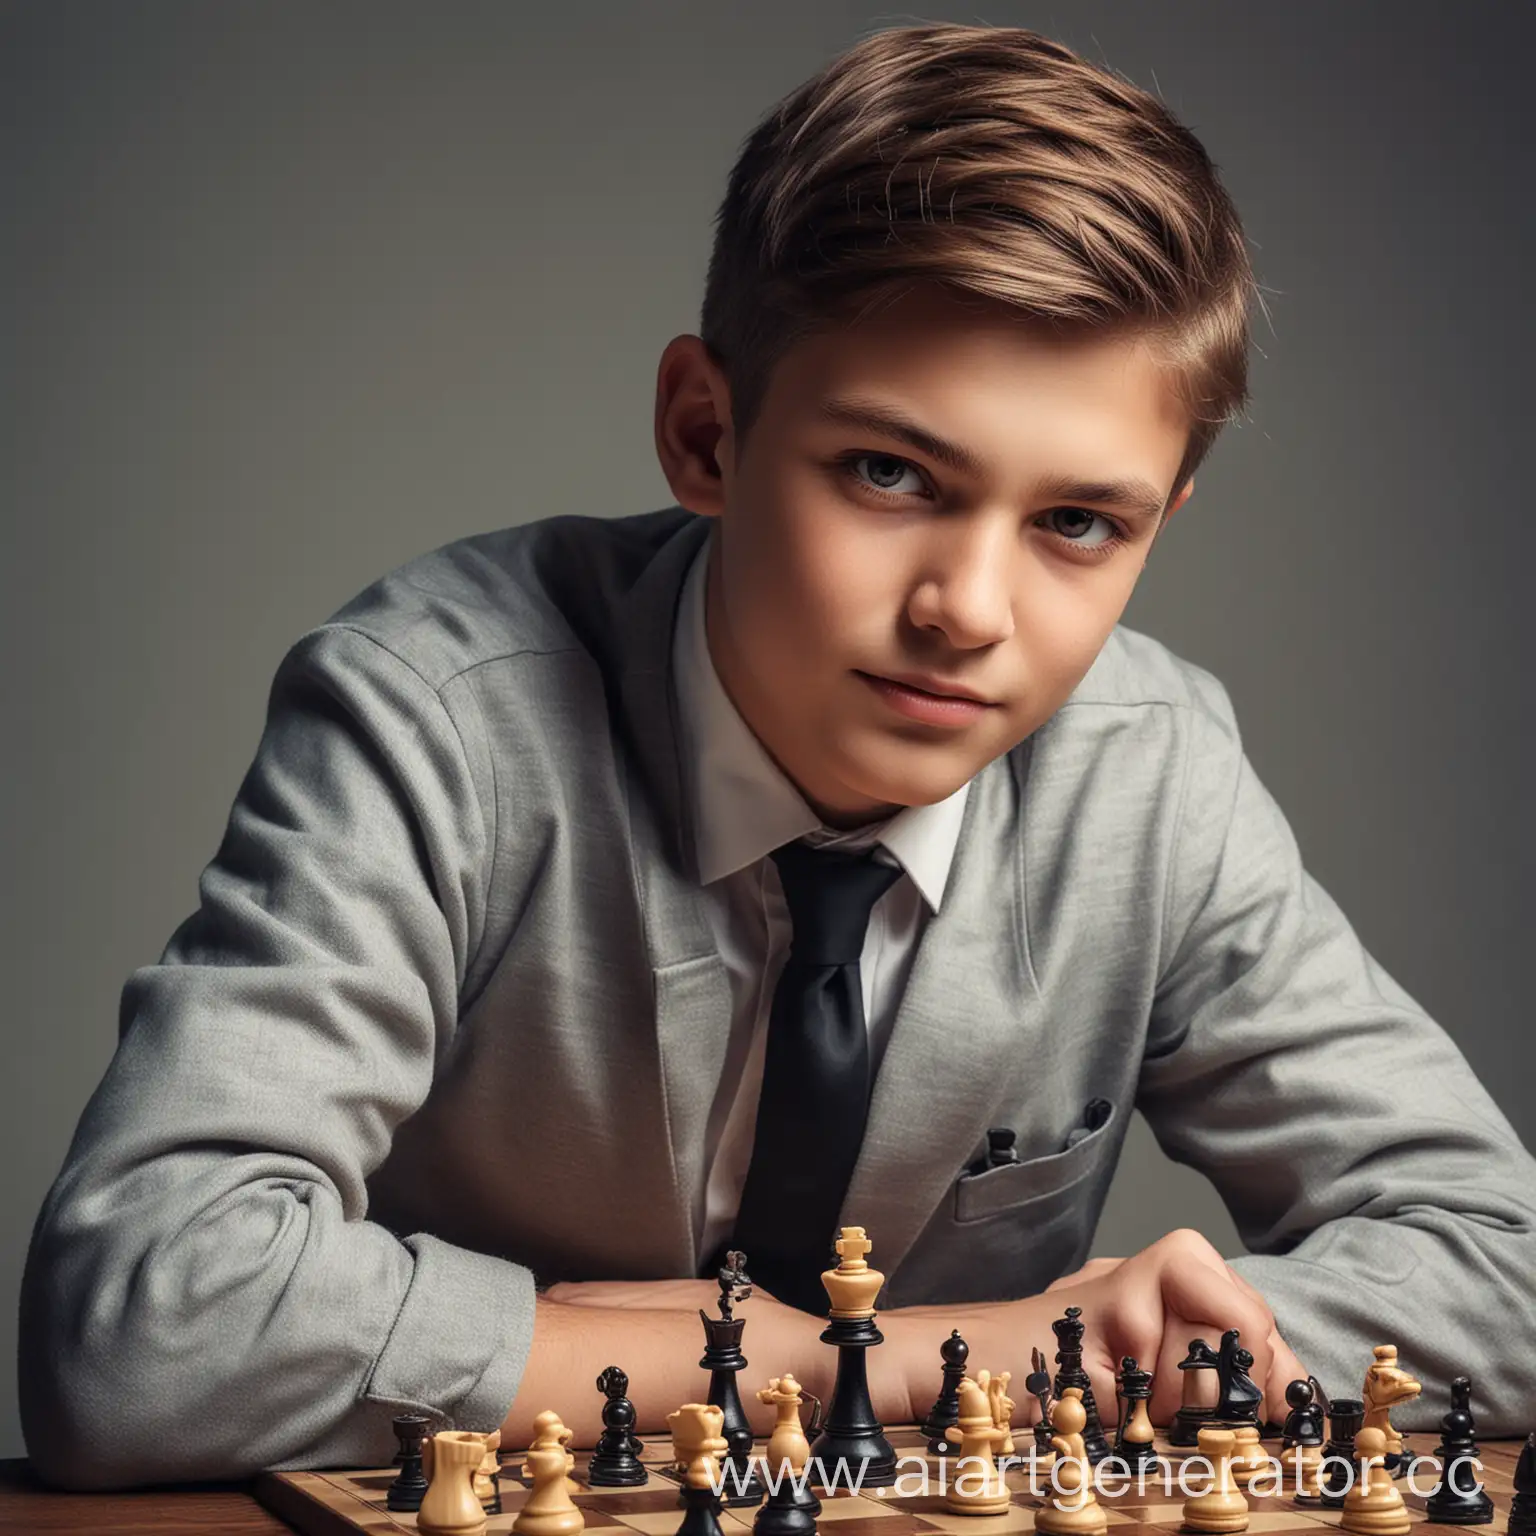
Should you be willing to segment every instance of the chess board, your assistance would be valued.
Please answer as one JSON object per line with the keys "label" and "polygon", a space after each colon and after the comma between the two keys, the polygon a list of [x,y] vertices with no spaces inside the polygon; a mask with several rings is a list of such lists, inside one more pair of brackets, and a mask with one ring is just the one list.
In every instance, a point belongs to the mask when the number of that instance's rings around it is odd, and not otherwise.
{"label": "chess board", "polygon": [[[924,1438],[913,1428],[886,1431],[898,1457],[899,1485],[894,1488],[821,1493],[823,1508],[818,1520],[822,1536],[1012,1536],[1033,1532],[1035,1512],[1045,1501],[1031,1492],[1028,1468],[1013,1466],[1005,1474],[1013,1495],[1009,1512],[986,1516],[953,1514],[938,1489],[939,1462],[926,1455]],[[260,1502],[304,1536],[353,1536],[360,1531],[385,1536],[416,1532],[416,1516],[386,1509],[386,1490],[396,1474],[395,1468],[263,1473],[252,1489]],[[625,1488],[591,1488],[585,1484],[586,1457],[578,1452],[575,1476],[584,1489],[572,1498],[585,1517],[585,1536],[673,1536],[683,1517],[678,1483],[659,1470],[671,1461],[670,1444],[664,1436],[648,1438],[642,1458],[649,1472],[646,1484]],[[1182,1496],[1175,1477],[1171,1485],[1149,1475],[1145,1491],[1101,1497],[1112,1536],[1169,1536],[1181,1526]],[[1299,1504],[1287,1494],[1250,1497],[1252,1536],[1321,1536],[1319,1527],[1339,1527],[1340,1511]],[[1519,1442],[1482,1441],[1482,1481],[1496,1504],[1492,1524],[1469,1529],[1504,1536]],[[487,1536],[506,1536],[530,1490],[520,1474],[520,1454],[502,1456],[501,1514],[488,1517]],[[1422,1499],[1401,1478],[1397,1483],[1416,1525],[1415,1536],[1462,1529],[1427,1521]],[[745,1536],[755,1511],[752,1507],[726,1508],[719,1517],[725,1536]],[[1409,1454],[1431,1455],[1437,1436],[1416,1433],[1405,1440]],[[930,1472],[928,1493],[907,1492],[921,1481],[916,1458],[922,1457]],[[1188,1452],[1170,1449],[1159,1435],[1157,1448],[1175,1464]],[[1049,1473],[1036,1471],[1036,1486],[1049,1494]],[[1435,1476],[1426,1466],[1419,1476],[1420,1487],[1431,1487]],[[1017,1435],[1020,1452],[1028,1452],[1029,1432]],[[1278,1440],[1265,1445],[1278,1454]]]}

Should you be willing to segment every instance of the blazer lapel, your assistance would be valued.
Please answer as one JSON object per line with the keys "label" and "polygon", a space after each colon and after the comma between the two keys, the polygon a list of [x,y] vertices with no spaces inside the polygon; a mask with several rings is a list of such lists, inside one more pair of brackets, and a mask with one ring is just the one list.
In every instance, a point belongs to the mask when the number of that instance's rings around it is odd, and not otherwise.
{"label": "blazer lapel", "polygon": [[682,787],[678,709],[671,662],[674,627],[683,581],[695,555],[709,535],[709,519],[689,516],[663,544],[616,606],[614,654],[619,668],[620,726],[626,742],[626,789],[633,860],[647,948],[651,959],[650,998],[663,1104],[629,1106],[626,1113],[664,1115],[671,1147],[675,1251],[686,1256],[687,1274],[697,1272],[697,1220],[703,1211],[706,1124],[723,1069],[732,1007],[729,978],[717,950],[699,880],[692,814]]}
{"label": "blazer lapel", "polygon": [[873,1091],[864,1143],[844,1202],[841,1223],[866,1226],[875,1245],[870,1262],[893,1276],[991,1124],[1006,1061],[1029,1048],[1039,1022],[1039,998],[1027,951],[1019,839],[1021,786],[1012,758],[1027,762],[1032,743],[1026,742],[1016,753],[994,760],[977,773],[968,796],[955,855],[942,903],[923,930]]}

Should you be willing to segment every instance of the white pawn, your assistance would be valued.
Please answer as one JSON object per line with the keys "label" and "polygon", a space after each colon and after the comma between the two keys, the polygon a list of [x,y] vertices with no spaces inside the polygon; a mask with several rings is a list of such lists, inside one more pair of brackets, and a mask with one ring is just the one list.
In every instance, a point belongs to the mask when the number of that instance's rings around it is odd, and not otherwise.
{"label": "white pawn", "polygon": [[1051,1437],[1056,1456],[1052,1471],[1052,1493],[1047,1504],[1035,1512],[1034,1529],[1049,1536],[1103,1536],[1108,1527],[1107,1513],[1095,1496],[1083,1435],[1087,1420],[1080,1387],[1067,1387],[1051,1405],[1048,1419],[1057,1433]]}
{"label": "white pawn", "polygon": [[532,1492],[512,1523],[512,1531],[518,1536],[572,1536],[584,1528],[584,1515],[570,1498],[568,1470],[573,1461],[563,1443],[572,1435],[560,1421],[558,1415],[551,1412],[538,1415],[535,1423],[545,1431],[526,1454],[524,1469],[532,1482]]}
{"label": "white pawn", "polygon": [[955,1431],[960,1437],[960,1453],[954,1476],[944,1495],[946,1508],[954,1513],[968,1515],[1004,1514],[1011,1508],[1011,1491],[996,1466],[995,1455],[1006,1433],[996,1425],[985,1385],[965,1377],[958,1385],[960,1412]]}
{"label": "white pawn", "polygon": [[575,1467],[575,1457],[569,1450],[569,1445],[574,1433],[563,1424],[558,1413],[553,1410],[544,1410],[534,1418],[535,1435],[528,1452],[559,1449],[564,1457],[565,1492],[573,1494],[583,1491],[580,1484],[569,1475]]}
{"label": "white pawn", "polygon": [[757,1397],[760,1402],[775,1406],[776,1419],[766,1446],[766,1465],[770,1471],[778,1472],[787,1462],[788,1471],[796,1477],[802,1472],[809,1457],[809,1442],[801,1422],[799,1411],[803,1400],[803,1390],[793,1375],[787,1374],[770,1380],[767,1387],[758,1390]]}
{"label": "white pawn", "polygon": [[1235,1438],[1231,1430],[1200,1428],[1198,1432],[1198,1454],[1214,1467],[1212,1486],[1205,1492],[1187,1498],[1182,1505],[1182,1529],[1205,1536],[1225,1536],[1246,1530],[1250,1522],[1248,1502],[1232,1477],[1232,1456]]}
{"label": "white pawn", "polygon": [[1340,1519],[1341,1529],[1359,1536],[1407,1536],[1412,1524],[1405,1502],[1384,1464],[1389,1442],[1387,1434],[1382,1428],[1368,1427],[1358,1431],[1355,1442],[1360,1474],[1344,1496]]}
{"label": "white pawn", "polygon": [[1256,1476],[1263,1472],[1269,1473],[1274,1464],[1273,1459],[1263,1447],[1257,1425],[1249,1424],[1237,1427],[1233,1432],[1234,1442],[1230,1466],[1232,1479],[1239,1488],[1246,1491]]}

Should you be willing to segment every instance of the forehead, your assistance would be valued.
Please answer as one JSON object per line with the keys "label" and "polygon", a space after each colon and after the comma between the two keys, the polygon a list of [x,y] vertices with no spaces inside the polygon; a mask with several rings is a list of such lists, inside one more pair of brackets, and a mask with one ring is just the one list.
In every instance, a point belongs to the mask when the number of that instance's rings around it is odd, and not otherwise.
{"label": "forehead", "polygon": [[965,443],[984,457],[1037,457],[1048,448],[1053,462],[1074,453],[1136,461],[1123,467],[1172,481],[1191,426],[1167,368],[1145,335],[1100,331],[1060,333],[998,302],[926,287],[914,289],[854,320],[818,332],[785,351],[770,379],[765,408],[784,428],[835,431],[825,404],[848,398],[877,399],[896,406],[937,432]]}

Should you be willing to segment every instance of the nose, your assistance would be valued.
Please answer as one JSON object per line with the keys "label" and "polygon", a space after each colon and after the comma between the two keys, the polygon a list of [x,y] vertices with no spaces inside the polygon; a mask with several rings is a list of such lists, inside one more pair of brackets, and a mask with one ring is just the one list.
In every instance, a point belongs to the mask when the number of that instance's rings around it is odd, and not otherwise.
{"label": "nose", "polygon": [[957,519],[944,532],[943,539],[912,593],[909,611],[913,622],[921,628],[939,628],[955,648],[979,648],[1005,639],[1013,633],[1012,596],[1016,527],[999,519],[991,523],[978,519],[974,524]]}

